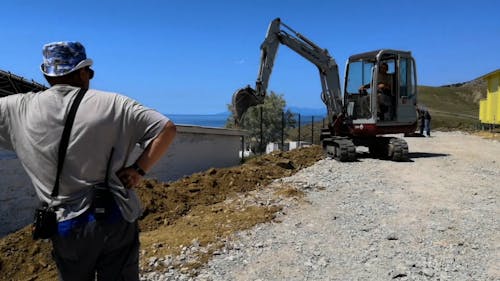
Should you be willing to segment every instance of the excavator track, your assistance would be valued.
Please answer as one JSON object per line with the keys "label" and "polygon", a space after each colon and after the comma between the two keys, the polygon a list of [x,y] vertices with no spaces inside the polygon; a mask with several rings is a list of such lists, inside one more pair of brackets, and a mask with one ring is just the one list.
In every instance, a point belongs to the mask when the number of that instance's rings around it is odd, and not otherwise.
{"label": "excavator track", "polygon": [[356,160],[356,147],[350,139],[344,138],[335,139],[331,138],[323,139],[323,146],[326,156],[334,159],[341,162],[351,162]]}
{"label": "excavator track", "polygon": [[385,137],[377,137],[369,146],[369,150],[373,157],[383,159],[388,159],[393,161],[397,161],[399,162],[408,160],[408,145],[404,139],[392,137],[389,138]]}
{"label": "excavator track", "polygon": [[409,159],[408,154],[408,146],[407,142],[403,139],[399,138],[392,138],[389,140],[388,147],[388,155],[391,160],[396,161],[406,161]]}

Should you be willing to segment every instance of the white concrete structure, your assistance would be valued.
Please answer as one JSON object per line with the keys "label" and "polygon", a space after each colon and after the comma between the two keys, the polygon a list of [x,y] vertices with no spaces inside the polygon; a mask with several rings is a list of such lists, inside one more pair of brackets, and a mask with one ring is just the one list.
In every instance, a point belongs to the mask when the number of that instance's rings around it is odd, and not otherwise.
{"label": "white concrete structure", "polygon": [[241,151],[240,149],[239,153],[239,157],[242,158],[246,158],[251,156],[254,155],[252,151],[251,150],[247,150]]}
{"label": "white concrete structure", "polygon": [[310,142],[302,141],[290,141],[289,144],[289,150],[292,150],[297,148],[306,147],[310,146],[311,144]]}
{"label": "white concrete structure", "polygon": [[266,145],[266,154],[268,154],[274,151],[280,150],[279,144],[277,143],[276,143],[271,142]]}
{"label": "white concrete structure", "polygon": [[195,126],[178,126],[178,134],[171,148],[165,157],[148,173],[148,177],[157,179],[164,182],[175,180],[185,176],[212,168],[228,167],[232,166],[239,165],[240,161],[239,154],[242,148],[241,136],[247,135],[245,131],[230,129],[201,127]]}
{"label": "white concrete structure", "polygon": [[[240,161],[239,153],[242,148],[241,136],[247,135],[245,131],[219,128],[212,128],[192,126],[177,126],[178,130],[177,136],[169,151],[148,174],[146,178],[155,178],[163,182],[172,181],[196,172],[200,172],[213,167],[218,168],[239,165]],[[4,150],[0,150],[0,236],[10,233],[32,222],[34,210],[38,204],[38,199],[29,179],[23,169],[15,154]],[[133,153],[129,162],[133,162],[141,151],[137,149]]]}

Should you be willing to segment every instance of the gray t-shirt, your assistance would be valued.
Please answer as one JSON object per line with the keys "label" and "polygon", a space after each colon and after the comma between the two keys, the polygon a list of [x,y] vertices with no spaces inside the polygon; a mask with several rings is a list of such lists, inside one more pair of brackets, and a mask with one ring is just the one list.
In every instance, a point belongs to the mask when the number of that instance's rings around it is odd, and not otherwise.
{"label": "gray t-shirt", "polygon": [[12,95],[0,99],[0,147],[15,151],[31,180],[40,199],[54,206],[60,206],[57,212],[59,221],[70,219],[79,215],[89,208],[91,201],[91,186],[105,179],[106,169],[111,150],[114,147],[113,156],[110,163],[109,182],[116,201],[125,219],[131,222],[137,219],[141,213],[140,201],[134,191],[123,187],[115,172],[136,159],[127,159],[137,143],[144,148],[160,133],[169,119],[156,111],[145,107],[130,98],[117,94],[89,89],[83,98],[76,114],[60,179],[59,195],[55,199],[50,196],[55,181],[59,144],[69,109],[76,95],[78,88],[66,85],[56,85],[43,92]]}

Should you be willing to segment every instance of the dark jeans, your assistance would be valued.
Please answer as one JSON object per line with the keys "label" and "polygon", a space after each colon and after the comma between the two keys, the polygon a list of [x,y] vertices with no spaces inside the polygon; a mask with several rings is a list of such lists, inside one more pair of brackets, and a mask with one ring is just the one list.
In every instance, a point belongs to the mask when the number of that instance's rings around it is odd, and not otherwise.
{"label": "dark jeans", "polygon": [[430,125],[430,121],[429,119],[425,119],[425,131],[428,137],[429,135],[430,137],[430,129],[431,131]]}
{"label": "dark jeans", "polygon": [[58,269],[60,280],[67,281],[86,281],[97,280],[101,281],[108,280],[139,281],[139,270],[138,266],[139,254],[139,234],[137,222],[130,223],[120,218],[111,224],[109,221],[91,221],[84,224],[73,227],[70,232],[65,235],[57,235],[52,238],[53,250],[52,254]]}

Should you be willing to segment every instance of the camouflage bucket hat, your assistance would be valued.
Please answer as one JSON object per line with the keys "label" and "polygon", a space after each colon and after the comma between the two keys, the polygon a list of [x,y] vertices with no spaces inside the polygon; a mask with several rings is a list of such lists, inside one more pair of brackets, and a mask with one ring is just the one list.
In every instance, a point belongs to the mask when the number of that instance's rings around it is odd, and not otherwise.
{"label": "camouflage bucket hat", "polygon": [[54,77],[57,76],[63,76],[76,70],[93,64],[92,60],[87,58],[84,46],[78,42],[52,42],[54,43],[49,43],[43,46],[43,62],[41,65],[41,70],[45,75]]}

